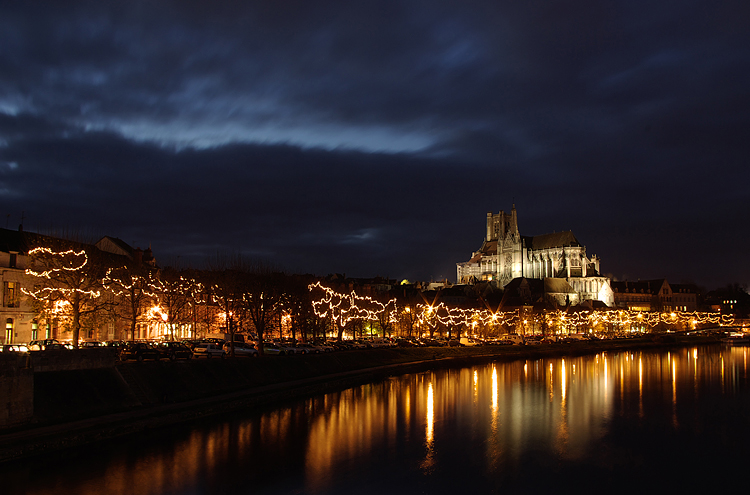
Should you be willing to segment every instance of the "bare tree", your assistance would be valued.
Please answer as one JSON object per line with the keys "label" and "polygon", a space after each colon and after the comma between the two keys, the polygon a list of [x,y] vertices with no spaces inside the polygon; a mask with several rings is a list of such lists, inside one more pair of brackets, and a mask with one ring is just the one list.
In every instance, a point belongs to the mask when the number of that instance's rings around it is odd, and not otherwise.
{"label": "bare tree", "polygon": [[263,355],[263,342],[267,329],[271,326],[272,322],[280,313],[284,298],[287,279],[285,274],[275,270],[267,265],[257,263],[247,266],[246,274],[246,283],[244,287],[243,306],[256,331],[258,339],[258,352]]}
{"label": "bare tree", "polygon": [[106,267],[106,257],[94,247],[50,238],[47,245],[37,247],[29,251],[30,263],[26,273],[34,279],[33,288],[29,290],[23,289],[23,292],[32,297],[43,307],[45,313],[67,320],[72,334],[72,343],[77,348],[82,324],[95,320],[98,313],[112,306],[112,302],[107,297],[103,297],[103,278]]}
{"label": "bare tree", "polygon": [[115,312],[121,317],[129,322],[130,336],[134,340],[137,322],[141,319],[149,305],[156,296],[154,290],[157,283],[152,268],[131,264],[116,268],[111,268],[107,271],[103,280],[103,286],[117,297]]}
{"label": "bare tree", "polygon": [[217,305],[225,320],[227,333],[230,333],[230,355],[234,358],[234,344],[237,327],[242,322],[245,310],[244,303],[245,288],[247,283],[247,273],[242,265],[241,260],[235,260],[232,266],[216,267],[203,273],[203,282],[213,303]]}
{"label": "bare tree", "polygon": [[152,280],[152,291],[158,302],[162,312],[163,318],[169,329],[170,340],[174,340],[175,324],[191,321],[193,314],[192,310],[194,302],[202,288],[201,284],[187,272],[168,267],[159,271],[157,277]]}

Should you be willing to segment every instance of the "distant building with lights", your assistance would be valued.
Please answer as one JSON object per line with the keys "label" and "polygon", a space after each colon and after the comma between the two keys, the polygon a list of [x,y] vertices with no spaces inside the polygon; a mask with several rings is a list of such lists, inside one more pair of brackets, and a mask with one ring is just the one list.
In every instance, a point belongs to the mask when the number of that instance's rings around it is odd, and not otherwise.
{"label": "distant building with lights", "polygon": [[615,307],[636,311],[675,311],[692,312],[698,310],[698,302],[697,298],[698,288],[690,284],[671,284],[665,279],[655,279],[657,280],[631,281],[613,281],[611,285],[614,292]]}
{"label": "distant building with lights", "polygon": [[458,283],[470,284],[479,281],[493,281],[501,287],[505,287],[514,279],[520,278],[535,279],[555,279],[556,292],[564,293],[565,304],[578,304],[585,301],[602,301],[608,306],[614,306],[614,297],[609,278],[600,275],[600,262],[597,256],[587,256],[586,249],[570,231],[532,236],[522,236],[518,230],[517,212],[514,204],[510,212],[487,213],[485,238],[479,250],[472,253],[469,261],[457,263],[457,277]]}

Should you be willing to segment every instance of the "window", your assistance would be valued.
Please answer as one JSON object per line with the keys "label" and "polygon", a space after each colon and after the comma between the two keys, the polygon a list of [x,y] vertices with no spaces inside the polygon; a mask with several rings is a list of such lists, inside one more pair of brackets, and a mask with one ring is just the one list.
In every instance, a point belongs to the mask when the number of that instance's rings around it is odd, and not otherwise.
{"label": "window", "polygon": [[3,306],[12,308],[19,307],[19,282],[4,282],[3,302]]}
{"label": "window", "polygon": [[10,253],[9,263],[9,267],[12,268],[16,268],[17,264],[17,253]]}

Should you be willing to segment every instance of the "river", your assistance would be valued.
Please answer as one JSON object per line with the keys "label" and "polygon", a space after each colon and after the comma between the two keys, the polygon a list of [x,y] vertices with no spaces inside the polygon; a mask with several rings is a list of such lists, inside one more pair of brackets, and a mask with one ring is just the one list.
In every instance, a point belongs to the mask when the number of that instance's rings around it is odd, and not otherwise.
{"label": "river", "polygon": [[262,410],[170,428],[140,436],[69,451],[57,456],[33,459],[0,467],[1,494],[104,494],[358,494],[569,493],[575,491],[692,493],[734,488],[745,474],[750,450],[750,395],[748,387],[748,348],[711,345],[663,351],[611,352],[588,356],[513,361],[405,375]]}

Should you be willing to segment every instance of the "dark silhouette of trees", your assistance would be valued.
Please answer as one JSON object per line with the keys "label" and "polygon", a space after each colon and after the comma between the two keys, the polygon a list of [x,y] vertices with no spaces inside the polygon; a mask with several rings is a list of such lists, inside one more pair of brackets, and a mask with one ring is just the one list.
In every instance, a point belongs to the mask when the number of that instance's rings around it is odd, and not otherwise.
{"label": "dark silhouette of trees", "polygon": [[212,268],[204,272],[202,276],[204,285],[212,302],[223,316],[226,327],[226,331],[230,336],[230,356],[234,358],[234,348],[235,334],[239,326],[241,326],[245,315],[245,294],[247,283],[247,273],[241,259],[236,259],[227,264],[215,262]]}
{"label": "dark silhouette of trees", "polygon": [[257,263],[248,266],[246,270],[246,282],[243,300],[244,308],[253,324],[258,338],[258,354],[263,355],[263,343],[266,333],[271,326],[274,319],[280,315],[285,294],[284,290],[287,275],[273,269],[267,265]]}

